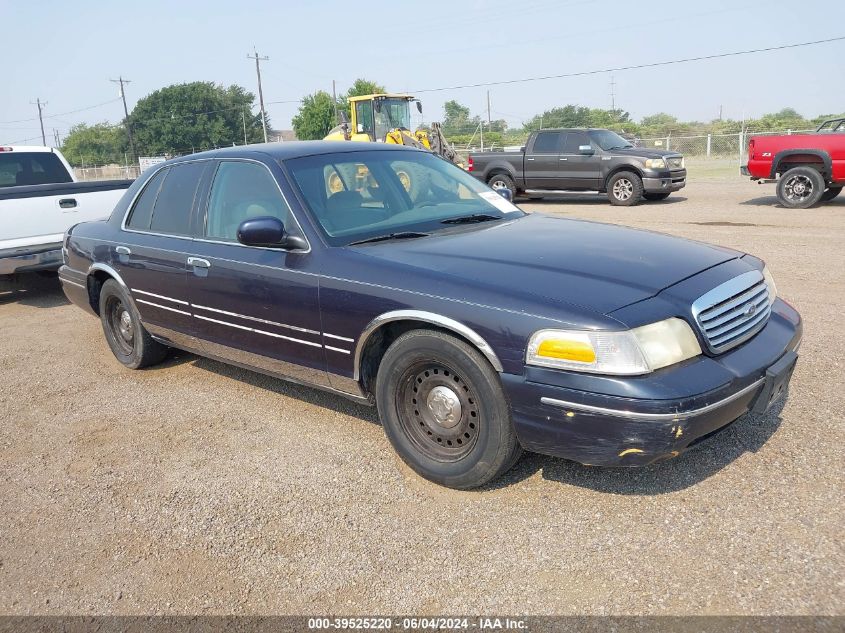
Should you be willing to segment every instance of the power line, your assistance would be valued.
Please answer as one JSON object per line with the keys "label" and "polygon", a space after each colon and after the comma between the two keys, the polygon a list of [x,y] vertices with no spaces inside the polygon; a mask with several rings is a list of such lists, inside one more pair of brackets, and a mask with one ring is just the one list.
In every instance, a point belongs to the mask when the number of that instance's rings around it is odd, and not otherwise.
{"label": "power line", "polygon": [[[77,113],[93,109],[119,101],[120,97],[118,98],[90,106],[66,112],[45,116],[44,118],[50,119]],[[37,116],[32,118],[1,122],[0,125],[12,123],[29,122],[38,120]]]}
{"label": "power line", "polygon": [[411,93],[439,92],[443,91],[523,83],[553,79],[567,78],[655,67],[738,56],[796,48],[845,40],[845,36],[799,43],[707,55],[641,64],[594,70],[544,76],[468,84],[451,86],[411,90]]}

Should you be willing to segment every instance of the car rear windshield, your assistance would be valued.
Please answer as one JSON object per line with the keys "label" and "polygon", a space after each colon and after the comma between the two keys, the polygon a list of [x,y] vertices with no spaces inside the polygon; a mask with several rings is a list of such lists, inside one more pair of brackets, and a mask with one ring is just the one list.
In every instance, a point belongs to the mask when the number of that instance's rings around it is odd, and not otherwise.
{"label": "car rear windshield", "polygon": [[361,151],[323,154],[288,160],[284,163],[330,245],[341,245],[400,232],[429,232],[454,226],[452,220],[464,217],[482,217],[491,220],[510,218],[524,215],[518,208],[458,167],[428,152],[416,151]]}
{"label": "car rear windshield", "polygon": [[65,167],[57,156],[50,152],[0,152],[0,187],[5,187],[72,182],[72,178]]}

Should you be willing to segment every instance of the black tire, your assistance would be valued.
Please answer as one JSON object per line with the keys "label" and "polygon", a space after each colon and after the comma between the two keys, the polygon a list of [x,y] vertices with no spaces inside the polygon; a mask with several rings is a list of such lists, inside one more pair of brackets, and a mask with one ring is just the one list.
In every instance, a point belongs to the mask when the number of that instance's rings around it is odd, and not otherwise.
{"label": "black tire", "polygon": [[617,206],[633,206],[639,203],[643,196],[643,186],[642,181],[638,174],[626,171],[622,171],[612,175],[607,184],[607,196],[612,205]]}
{"label": "black tire", "polygon": [[389,347],[379,366],[376,387],[376,401],[386,435],[403,461],[421,476],[441,485],[457,489],[472,489],[492,481],[514,465],[522,452],[512,425],[509,406],[497,375],[486,359],[474,348],[462,340],[445,333],[429,330],[413,330],[402,335]]}
{"label": "black tire", "polygon": [[840,186],[838,187],[830,187],[824,191],[820,199],[821,202],[827,202],[837,197],[841,192],[844,187]]}
{"label": "black tire", "polygon": [[100,292],[99,311],[106,340],[114,355],[125,367],[136,369],[160,363],[167,355],[169,348],[153,339],[141,323],[140,317],[135,309],[127,290],[115,280],[109,279],[103,285]]}
{"label": "black tire", "polygon": [[803,209],[811,207],[820,201],[825,189],[825,183],[822,174],[817,170],[811,167],[799,166],[790,169],[782,174],[777,184],[777,198],[782,205],[788,208]]}
{"label": "black tire", "polygon": [[661,201],[667,199],[671,193],[652,193],[646,192],[642,194],[644,199],[650,201]]}
{"label": "black tire", "polygon": [[515,200],[517,193],[517,188],[512,178],[506,174],[495,174],[488,179],[487,183],[493,190],[505,188],[510,190],[511,194],[511,200]]}

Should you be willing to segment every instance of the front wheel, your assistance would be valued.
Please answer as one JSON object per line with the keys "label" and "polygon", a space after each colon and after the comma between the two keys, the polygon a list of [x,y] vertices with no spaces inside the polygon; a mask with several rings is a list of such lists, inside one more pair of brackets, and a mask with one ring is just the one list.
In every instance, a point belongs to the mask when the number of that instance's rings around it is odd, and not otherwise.
{"label": "front wheel", "polygon": [[101,288],[99,306],[102,325],[106,339],[115,357],[126,367],[136,369],[159,363],[167,356],[168,348],[153,339],[143,326],[139,316],[132,303],[127,290],[113,279],[108,279]]}
{"label": "front wheel", "polygon": [[820,199],[821,202],[826,202],[832,200],[838,196],[842,192],[843,187],[839,186],[840,187],[830,187],[826,190],[825,190]]}
{"label": "front wheel", "polygon": [[647,192],[643,194],[644,199],[650,201],[661,201],[667,199],[671,193],[649,193]]}
{"label": "front wheel", "polygon": [[506,174],[495,174],[489,178],[487,184],[493,189],[497,191],[503,189],[508,189],[511,193],[511,200],[515,200],[517,193],[517,188],[512,178]]}
{"label": "front wheel", "polygon": [[418,474],[438,484],[458,489],[469,489],[484,485],[502,474],[517,462],[521,449],[512,426],[509,407],[497,375],[487,361],[477,350],[458,338],[438,331],[414,330],[399,337],[386,352],[379,366],[376,387],[376,398],[379,412],[387,437],[401,458]]}
{"label": "front wheel", "polygon": [[642,198],[643,194],[643,186],[641,178],[635,173],[623,171],[615,174],[610,178],[607,184],[607,193],[610,203],[616,206],[632,206],[638,204]]}
{"label": "front wheel", "polygon": [[777,184],[777,198],[785,207],[803,209],[811,207],[820,201],[824,193],[825,183],[821,173],[814,168],[801,166],[790,169],[782,175]]}

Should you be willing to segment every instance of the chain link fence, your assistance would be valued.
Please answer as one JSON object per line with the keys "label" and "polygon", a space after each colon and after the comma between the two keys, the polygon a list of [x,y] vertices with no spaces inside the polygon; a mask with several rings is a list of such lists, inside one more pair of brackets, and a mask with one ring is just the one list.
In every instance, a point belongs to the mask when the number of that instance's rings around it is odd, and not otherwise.
{"label": "chain link fence", "polygon": [[135,179],[139,176],[140,170],[139,166],[104,165],[106,166],[98,166],[72,167],[77,180],[82,181],[111,180]]}

